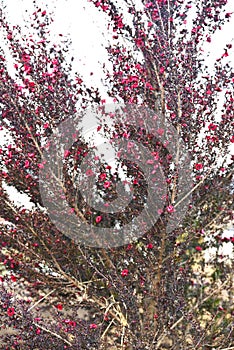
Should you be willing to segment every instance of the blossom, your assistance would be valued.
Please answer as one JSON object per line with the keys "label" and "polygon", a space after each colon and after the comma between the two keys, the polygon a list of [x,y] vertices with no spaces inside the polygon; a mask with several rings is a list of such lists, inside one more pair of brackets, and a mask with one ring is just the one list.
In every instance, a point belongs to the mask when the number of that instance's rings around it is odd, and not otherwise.
{"label": "blossom", "polygon": [[104,188],[109,188],[111,184],[111,182],[110,181],[106,181],[104,184]]}
{"label": "blossom", "polygon": [[63,305],[60,303],[54,306],[60,311],[63,309]]}
{"label": "blossom", "polygon": [[157,132],[161,137],[164,133],[164,129],[160,128],[157,130]]}
{"label": "blossom", "polygon": [[90,324],[89,328],[92,329],[96,329],[98,327],[97,324],[93,323],[91,324]]}
{"label": "blossom", "polygon": [[149,90],[154,90],[154,89],[150,83],[148,82],[146,82],[145,85],[145,87],[151,89]]}
{"label": "blossom", "polygon": [[201,246],[197,246],[195,248],[197,251],[201,251],[202,250]]}
{"label": "blossom", "polygon": [[24,166],[24,168],[28,168],[30,164],[31,163],[27,160],[26,159]]}
{"label": "blossom", "polygon": [[95,220],[97,224],[98,223],[102,221],[102,216],[97,216]]}
{"label": "blossom", "polygon": [[200,163],[196,163],[195,166],[196,171],[197,170],[201,170],[203,167],[204,166]]}
{"label": "blossom", "polygon": [[127,269],[123,269],[121,272],[121,274],[123,277],[128,275],[129,274],[129,270]]}
{"label": "blossom", "polygon": [[11,278],[10,276],[12,282],[16,282],[17,280],[16,276],[12,275],[11,274]]}
{"label": "blossom", "polygon": [[90,169],[89,168],[86,172],[86,175],[89,176],[90,176],[94,175],[93,171]]}
{"label": "blossom", "polygon": [[101,181],[104,181],[105,180],[107,175],[104,173],[102,173],[102,175],[101,173],[99,177]]}
{"label": "blossom", "polygon": [[216,130],[218,126],[215,124],[211,123],[210,125],[209,123],[208,129],[211,130]]}
{"label": "blossom", "polygon": [[150,242],[147,246],[148,249],[152,249],[153,248],[153,244],[151,243]]}
{"label": "blossom", "polygon": [[173,205],[169,205],[168,207],[167,205],[167,211],[170,213],[174,212],[175,210]]}
{"label": "blossom", "polygon": [[70,151],[69,150],[65,150],[64,153],[64,158],[68,157],[70,155]]}
{"label": "blossom", "polygon": [[145,6],[146,8],[150,8],[153,4],[152,2],[148,2],[150,3],[146,3]]}
{"label": "blossom", "polygon": [[10,307],[9,309],[8,307],[7,313],[9,317],[11,317],[15,314],[15,310],[14,307]]}

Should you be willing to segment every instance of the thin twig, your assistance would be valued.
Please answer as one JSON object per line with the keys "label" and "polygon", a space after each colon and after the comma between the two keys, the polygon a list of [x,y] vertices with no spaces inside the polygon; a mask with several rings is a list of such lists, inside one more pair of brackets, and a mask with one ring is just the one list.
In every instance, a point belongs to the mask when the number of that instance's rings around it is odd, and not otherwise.
{"label": "thin twig", "polygon": [[60,339],[70,346],[72,346],[72,343],[71,343],[62,337],[58,334],[54,332],[49,330],[42,326],[34,322],[33,323],[34,325],[48,333],[49,333],[54,336]]}
{"label": "thin twig", "polygon": [[32,310],[32,309],[38,305],[38,304],[44,300],[50,295],[57,290],[55,289],[54,289],[48,293],[42,298],[40,299],[28,309],[28,311]]}

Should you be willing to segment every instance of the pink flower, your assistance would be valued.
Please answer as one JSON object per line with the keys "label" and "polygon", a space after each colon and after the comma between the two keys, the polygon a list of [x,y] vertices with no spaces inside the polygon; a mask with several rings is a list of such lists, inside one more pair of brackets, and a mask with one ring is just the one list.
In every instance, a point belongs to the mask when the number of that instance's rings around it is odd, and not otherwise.
{"label": "pink flower", "polygon": [[40,169],[44,168],[44,166],[41,162],[40,164],[39,162],[38,167]]}
{"label": "pink flower", "polygon": [[49,123],[46,123],[43,125],[44,129],[50,128],[49,127]]}
{"label": "pink flower", "polygon": [[204,166],[200,163],[196,163],[198,164],[195,164],[195,169],[197,170],[201,170],[203,167]]}
{"label": "pink flower", "polygon": [[145,5],[146,8],[150,8],[153,4],[154,3],[150,2],[146,4]]}
{"label": "pink flower", "polygon": [[152,249],[153,248],[153,244],[151,243],[150,242],[147,246],[148,249]]}
{"label": "pink flower", "polygon": [[110,181],[106,181],[104,184],[104,188],[109,188],[111,184],[111,182]]}
{"label": "pink flower", "polygon": [[91,324],[90,324],[89,328],[92,329],[96,329],[98,327],[97,324],[93,324],[95,323]]}
{"label": "pink flower", "polygon": [[15,311],[14,307],[10,307],[9,309],[8,307],[7,313],[9,317],[12,317],[14,315]]}
{"label": "pink flower", "polygon": [[28,74],[31,72],[31,67],[30,66],[25,64],[24,67],[24,69],[27,75]]}
{"label": "pink flower", "polygon": [[10,276],[12,282],[16,282],[17,280],[16,276],[12,275],[11,274],[11,278]]}
{"label": "pink flower", "polygon": [[157,130],[157,132],[161,137],[164,133],[164,129],[160,128]]}
{"label": "pink flower", "polygon": [[150,83],[148,82],[146,82],[145,87],[151,89],[149,90],[154,90],[154,89]]}
{"label": "pink flower", "polygon": [[121,274],[123,277],[128,275],[129,274],[129,270],[127,269],[125,269],[121,271]]}
{"label": "pink flower", "polygon": [[69,150],[65,150],[64,153],[64,158],[68,157],[70,155],[70,151]]}
{"label": "pink flower", "polygon": [[89,168],[86,172],[86,175],[89,176],[93,176],[94,174],[92,170],[90,169]]}
{"label": "pink flower", "polygon": [[174,212],[175,210],[173,205],[169,205],[167,208],[167,211],[170,213]]}
{"label": "pink flower", "polygon": [[197,246],[195,248],[197,251],[201,251],[202,250],[201,246]]}
{"label": "pink flower", "polygon": [[105,173],[101,173],[103,174],[99,174],[101,175],[99,176],[101,181],[104,181],[105,180],[107,175]]}
{"label": "pink flower", "polygon": [[211,123],[210,125],[209,123],[208,129],[211,130],[216,130],[218,126],[215,124]]}
{"label": "pink flower", "polygon": [[60,303],[54,306],[60,311],[63,309],[63,305]]}
{"label": "pink flower", "polygon": [[100,223],[102,220],[102,216],[97,216],[95,221],[97,222],[95,223]]}
{"label": "pink flower", "polygon": [[25,162],[24,168],[29,168],[30,163],[27,159]]}

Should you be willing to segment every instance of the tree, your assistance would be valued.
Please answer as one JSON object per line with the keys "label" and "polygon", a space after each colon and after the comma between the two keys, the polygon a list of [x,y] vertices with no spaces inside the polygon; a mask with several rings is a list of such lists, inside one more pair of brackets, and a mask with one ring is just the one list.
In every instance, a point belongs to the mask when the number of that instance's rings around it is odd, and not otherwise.
{"label": "tree", "polygon": [[[74,81],[71,76],[72,63],[66,59],[69,43],[65,38],[63,47],[47,41],[50,17],[36,5],[30,29],[35,36],[23,37],[18,26],[11,27],[2,11],[1,22],[6,34],[6,42],[14,60],[15,80],[9,73],[5,53],[1,53],[1,125],[11,136],[14,141],[1,147],[1,203],[0,216],[9,222],[1,225],[2,261],[11,272],[11,283],[19,283],[22,278],[32,299],[30,308],[25,301],[13,300],[3,280],[3,322],[22,331],[11,337],[4,336],[8,348],[43,348],[59,348],[100,349],[110,347],[114,349],[198,349],[232,347],[233,312],[231,301],[232,282],[231,268],[216,260],[211,281],[218,287],[212,291],[212,284],[197,281],[203,276],[194,272],[196,265],[204,269],[203,251],[208,245],[206,239],[208,234],[214,238],[210,244],[220,244],[222,228],[233,218],[231,185],[233,165],[229,150],[230,145],[233,141],[233,75],[232,68],[225,60],[231,47],[230,42],[225,46],[223,56],[217,59],[213,72],[208,74],[202,58],[201,49],[204,42],[210,42],[213,35],[232,15],[225,12],[226,1],[190,1],[160,0],[153,2],[142,2],[141,10],[130,1],[126,2],[128,13],[127,19],[117,1],[92,1],[99,11],[107,12],[114,40],[107,48],[114,72],[103,71],[111,98],[128,106],[129,118],[122,125],[118,118],[113,130],[103,127],[108,137],[131,139],[143,144],[162,165],[166,181],[167,197],[158,219],[144,235],[124,246],[99,248],[80,244],[59,230],[45,210],[39,181],[40,173],[46,165],[42,154],[53,147],[48,141],[56,128],[69,117],[80,114],[92,106],[101,109],[104,103],[101,92],[83,83],[81,75],[77,74]],[[146,179],[140,168],[130,161],[124,162],[129,180],[135,178],[133,185],[135,201],[130,204],[127,212],[116,217],[96,210],[86,203],[72,180],[85,161],[89,144],[79,137],[65,152],[62,169],[57,161],[53,176],[59,177],[59,171],[63,170],[64,194],[72,211],[94,227],[114,227],[117,222],[123,226],[141,213],[148,198]],[[144,108],[162,116],[163,131],[170,122],[191,158],[192,184],[189,203],[180,197],[178,189],[179,175],[185,182],[184,175],[178,172],[181,159],[174,160],[157,138],[145,129],[131,124],[134,106]],[[116,198],[116,187],[119,177],[103,161],[97,181],[98,194],[111,201]],[[28,195],[34,206],[33,210],[17,207],[10,199],[6,189],[7,184]],[[180,200],[188,211],[183,220],[168,232],[167,225]],[[54,306],[51,311],[55,321],[46,318],[39,308],[47,300]],[[196,16],[190,29],[185,23],[191,7],[196,8]],[[89,320],[82,319],[76,311],[79,305],[89,310]],[[50,204],[55,212],[58,208],[53,196]],[[223,289],[228,291],[224,302],[220,296]],[[217,107],[221,97],[224,103],[221,112]],[[46,297],[39,303],[41,293]],[[63,307],[69,316],[63,314]]]}

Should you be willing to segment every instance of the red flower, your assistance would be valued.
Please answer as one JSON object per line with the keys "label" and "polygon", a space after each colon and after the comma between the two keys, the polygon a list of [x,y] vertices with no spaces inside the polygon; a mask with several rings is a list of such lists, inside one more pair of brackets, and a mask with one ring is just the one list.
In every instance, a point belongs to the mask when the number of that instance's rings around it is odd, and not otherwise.
{"label": "red flower", "polygon": [[170,205],[167,207],[167,211],[170,213],[174,212],[175,210],[173,206],[174,205]]}
{"label": "red flower", "polygon": [[16,310],[12,307],[10,307],[9,309],[8,307],[7,313],[9,317],[12,317],[14,315],[15,311]]}
{"label": "red flower", "polygon": [[58,304],[54,306],[60,311],[63,309],[63,305],[62,304]]}
{"label": "red flower", "polygon": [[12,282],[16,282],[17,280],[17,279],[14,275],[10,275],[12,276],[10,277]]}
{"label": "red flower", "polygon": [[89,176],[90,176],[94,175],[93,171],[90,169],[89,168],[86,172],[86,175]]}
{"label": "red flower", "polygon": [[28,168],[30,164],[31,163],[27,160],[26,159],[24,166],[24,168]]}
{"label": "red flower", "polygon": [[64,158],[68,157],[70,155],[70,151],[69,150],[65,150],[64,153]]}
{"label": "red flower", "polygon": [[208,129],[211,130],[216,130],[217,127],[219,127],[215,124],[211,123],[210,125],[209,123]]}
{"label": "red flower", "polygon": [[233,135],[230,140],[232,144],[233,142],[234,144],[234,135]]}
{"label": "red flower", "polygon": [[153,248],[153,244],[151,243],[150,242],[147,246],[148,249],[152,249]]}
{"label": "red flower", "polygon": [[150,83],[148,82],[146,82],[145,85],[145,87],[151,89],[149,90],[154,90],[154,89]]}
{"label": "red flower", "polygon": [[197,170],[201,170],[203,167],[204,166],[200,163],[196,163],[198,164],[195,164],[195,169]]}
{"label": "red flower", "polygon": [[111,184],[110,181],[106,181],[104,184],[104,188],[109,188]]}
{"label": "red flower", "polygon": [[107,175],[105,173],[101,173],[103,174],[100,174],[100,180],[103,181],[105,180]]}
{"label": "red flower", "polygon": [[201,251],[202,250],[201,246],[197,246],[195,248],[197,251]]}
{"label": "red flower", "polygon": [[98,223],[102,221],[102,216],[97,216],[96,219],[96,223]]}
{"label": "red flower", "polygon": [[121,274],[123,277],[128,275],[129,272],[128,269],[125,269],[121,271]]}
{"label": "red flower", "polygon": [[96,329],[97,328],[97,324],[90,324],[89,328],[92,329]]}

